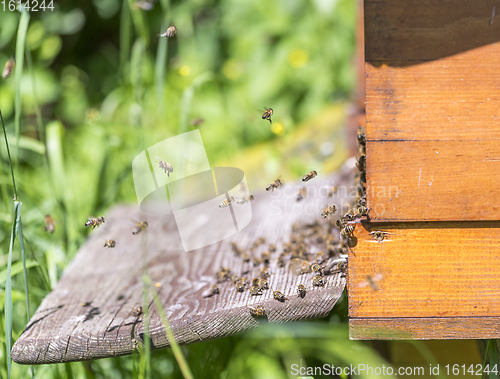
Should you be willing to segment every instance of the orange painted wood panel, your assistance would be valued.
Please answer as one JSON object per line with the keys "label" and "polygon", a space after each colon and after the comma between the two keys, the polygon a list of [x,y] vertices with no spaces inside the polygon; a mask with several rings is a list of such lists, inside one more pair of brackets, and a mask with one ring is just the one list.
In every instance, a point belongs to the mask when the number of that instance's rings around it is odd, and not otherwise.
{"label": "orange painted wood panel", "polygon": [[431,317],[429,318],[352,318],[349,321],[349,333],[350,339],[361,340],[399,340],[422,339],[500,339],[500,317]]}
{"label": "orange painted wood panel", "polygon": [[[426,223],[418,223],[356,224],[355,234],[356,244],[349,256],[348,285],[349,305],[349,316],[357,318],[434,317],[500,317],[500,222],[458,222]],[[371,232],[382,231],[387,233],[383,242],[377,242]]]}
{"label": "orange painted wood panel", "polygon": [[500,220],[500,145],[500,141],[492,140],[472,141],[372,141],[367,143],[367,198],[371,221],[421,221]]}

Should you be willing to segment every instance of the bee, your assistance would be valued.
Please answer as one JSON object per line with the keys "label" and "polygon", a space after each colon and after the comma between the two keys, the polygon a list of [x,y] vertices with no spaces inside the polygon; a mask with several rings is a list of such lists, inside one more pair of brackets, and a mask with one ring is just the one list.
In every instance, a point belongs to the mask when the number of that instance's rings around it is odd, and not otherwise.
{"label": "bee", "polygon": [[300,270],[302,274],[310,273],[311,271],[311,267],[308,261],[307,260],[303,260],[301,263],[301,267]]}
{"label": "bee", "polygon": [[288,300],[282,292],[278,291],[273,291],[273,296],[277,301],[284,302],[286,300]]}
{"label": "bee", "polygon": [[243,198],[241,198],[238,200],[237,201],[238,204],[244,204],[246,203],[254,200],[254,196],[252,195],[248,195],[250,196],[247,196]]}
{"label": "bee", "polygon": [[275,252],[276,250],[276,245],[274,244],[269,244],[268,249],[270,252]]}
{"label": "bee", "polygon": [[261,269],[259,273],[259,278],[265,279],[269,277],[270,275],[268,269],[264,267],[264,268]]}
{"label": "bee", "polygon": [[243,253],[241,256],[242,260],[247,263],[250,262],[250,258],[251,259],[249,255],[247,253]]}
{"label": "bee", "polygon": [[239,281],[235,283],[236,289],[239,292],[244,292],[245,288],[245,282],[243,281]]}
{"label": "bee", "polygon": [[278,178],[278,179],[272,182],[266,187],[266,191],[273,191],[279,187],[279,186],[283,185],[283,181]]}
{"label": "bee", "polygon": [[241,249],[238,247],[237,243],[233,242],[231,243],[231,247],[233,251],[236,255],[241,255],[242,253]]}
{"label": "bee", "polygon": [[337,227],[340,229],[344,228],[347,224],[347,220],[346,222],[342,217],[340,220],[339,218],[336,222]]}
{"label": "bee", "polygon": [[370,286],[373,291],[378,291],[379,289],[376,283],[376,282],[381,280],[383,278],[382,274],[379,273],[373,276],[368,276],[366,277],[366,281],[362,282],[357,286],[361,288],[363,287]]}
{"label": "bee", "polygon": [[10,76],[15,66],[15,62],[14,58],[11,57],[6,63],[2,74],[3,78],[6,79]]}
{"label": "bee", "polygon": [[339,271],[344,273],[345,272],[347,271],[347,262],[341,262],[337,264],[337,267]]}
{"label": "bee", "polygon": [[389,233],[381,231],[380,231],[377,231],[369,233],[372,234],[374,239],[379,242],[381,242],[385,239],[385,235]]}
{"label": "bee", "polygon": [[304,285],[303,284],[299,284],[297,289],[298,295],[298,297],[304,298],[306,294],[306,290]]}
{"label": "bee", "polygon": [[354,232],[355,228],[355,225],[353,224],[348,224],[350,225],[346,225],[341,231],[341,235],[344,239],[348,239],[350,235]]}
{"label": "bee", "polygon": [[271,254],[268,250],[267,252],[263,252],[262,255],[262,259],[264,264],[267,265],[271,262],[270,261]]}
{"label": "bee", "polygon": [[283,245],[283,252],[285,253],[289,253],[291,250],[291,244],[289,243],[287,243]]}
{"label": "bee", "polygon": [[317,172],[316,171],[312,171],[302,177],[302,181],[305,182],[306,182],[317,176]]}
{"label": "bee", "polygon": [[321,276],[325,275],[324,274],[323,269],[323,267],[318,264],[314,263],[316,264],[312,264],[311,267],[312,271],[316,273]]}
{"label": "bee", "polygon": [[259,287],[263,290],[269,289],[269,285],[267,279],[259,279],[258,284]]}
{"label": "bee", "polygon": [[256,307],[249,307],[249,311],[252,316],[260,317],[264,317],[266,316],[264,308],[262,306],[258,306]]}
{"label": "bee", "polygon": [[367,202],[366,197],[366,195],[362,195],[364,196],[359,197],[357,201],[358,206],[366,206]]}
{"label": "bee", "polygon": [[231,282],[232,280],[233,284],[235,284],[240,281],[244,279],[242,278],[241,278],[237,275],[232,275],[231,278]]}
{"label": "bee", "polygon": [[115,241],[110,239],[110,240],[105,241],[104,247],[113,248],[116,246],[116,242]]}
{"label": "bee", "polygon": [[262,119],[266,120],[266,119],[270,121],[271,125],[272,123],[271,117],[273,114],[273,109],[271,108],[266,108],[266,109],[262,116]]}
{"label": "bee", "polygon": [[200,126],[204,123],[204,119],[202,118],[195,118],[197,119],[192,119],[190,122],[191,125],[196,126]]}
{"label": "bee", "polygon": [[332,244],[330,244],[326,246],[326,251],[327,249],[328,254],[330,257],[334,255],[335,253],[335,246]]}
{"label": "bee", "polygon": [[172,173],[173,173],[173,169],[172,165],[165,161],[163,161],[157,156],[154,157],[158,159],[158,161],[157,162],[159,166],[159,168],[164,170],[165,173],[169,172],[168,173],[168,178],[171,172]]}
{"label": "bee", "polygon": [[259,264],[262,264],[262,258],[258,257],[254,257],[252,258],[253,264],[254,267],[261,265]]}
{"label": "bee", "polygon": [[258,286],[260,278],[258,277],[254,278],[253,278],[251,283],[253,287],[254,286]]}
{"label": "bee", "polygon": [[159,35],[159,36],[164,37],[171,38],[176,34],[177,30],[175,26],[170,26],[165,32]]}
{"label": "bee", "polygon": [[55,222],[51,215],[47,214],[44,218],[45,224],[44,230],[49,232],[50,233],[54,233],[55,229]]}
{"label": "bee", "polygon": [[285,263],[285,256],[282,254],[281,253],[279,257],[278,258],[278,262],[277,260],[278,266],[279,267],[284,267]]}
{"label": "bee", "polygon": [[103,217],[99,217],[95,218],[89,218],[87,222],[85,224],[86,227],[92,226],[92,229],[96,229],[94,228],[97,227],[101,224],[105,222],[105,218]]}
{"label": "bee", "polygon": [[227,281],[231,279],[230,273],[230,269],[224,267],[220,267],[215,276],[218,283]]}
{"label": "bee", "polygon": [[228,206],[235,201],[234,198],[235,197],[230,196],[230,197],[226,199],[219,204],[219,208],[224,208]]}
{"label": "bee", "polygon": [[262,294],[262,290],[257,284],[256,286],[252,286],[250,289],[250,292],[251,296],[263,295]]}
{"label": "bee", "polygon": [[307,193],[307,189],[304,187],[302,187],[297,194],[296,200],[297,202],[301,200],[305,197]]}
{"label": "bee", "polygon": [[366,155],[361,155],[356,164],[356,166],[360,172],[362,172],[366,170]]}
{"label": "bee", "polygon": [[362,183],[366,183],[366,173],[364,170],[362,173],[361,171],[360,178],[360,182]]}
{"label": "bee", "polygon": [[313,286],[318,287],[323,287],[324,285],[324,281],[322,276],[320,275],[316,275],[313,279]]}
{"label": "bee", "polygon": [[134,221],[132,222],[136,223],[136,227],[133,229],[132,234],[136,235],[140,233],[145,229],[148,227],[148,223],[146,221],[140,222]]}
{"label": "bee", "polygon": [[327,191],[327,197],[333,197],[334,194],[338,192],[339,187],[337,186],[332,186],[334,187],[330,187]]}
{"label": "bee", "polygon": [[342,217],[343,222],[344,221],[351,221],[355,220],[355,216],[352,213],[348,212]]}
{"label": "bee", "polygon": [[332,205],[327,208],[321,213],[321,216],[323,216],[323,218],[327,218],[330,214],[331,215],[336,212],[337,209],[335,205]]}
{"label": "bee", "polygon": [[217,285],[215,284],[213,284],[210,288],[208,295],[205,296],[205,298],[211,297],[217,294],[220,294],[220,291]]}
{"label": "bee", "polygon": [[367,207],[363,206],[359,206],[356,210],[356,212],[355,217],[358,218],[365,216],[368,216],[369,210]]}
{"label": "bee", "polygon": [[142,314],[143,312],[143,310],[142,306],[137,306],[135,307],[134,307],[132,311],[132,315],[136,317]]}

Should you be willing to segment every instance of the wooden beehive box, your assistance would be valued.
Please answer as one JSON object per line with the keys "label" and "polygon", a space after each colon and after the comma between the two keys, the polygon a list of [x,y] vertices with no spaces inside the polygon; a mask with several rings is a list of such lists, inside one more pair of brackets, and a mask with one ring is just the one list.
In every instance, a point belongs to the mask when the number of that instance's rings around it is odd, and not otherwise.
{"label": "wooden beehive box", "polygon": [[[364,0],[366,117],[367,197],[370,214],[369,222],[358,223],[355,232],[357,242],[349,258],[349,310],[351,339],[397,339],[500,338],[500,144],[500,17],[495,18],[495,9],[500,14],[500,3],[493,1],[453,0],[437,1]],[[374,238],[373,231],[386,232],[384,240],[378,243]]]}

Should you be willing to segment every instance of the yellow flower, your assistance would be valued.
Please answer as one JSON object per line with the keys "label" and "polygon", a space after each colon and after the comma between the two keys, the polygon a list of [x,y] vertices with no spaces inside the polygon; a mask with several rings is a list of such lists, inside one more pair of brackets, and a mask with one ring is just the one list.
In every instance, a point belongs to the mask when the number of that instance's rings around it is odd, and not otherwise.
{"label": "yellow flower", "polygon": [[295,68],[299,68],[304,66],[307,65],[309,58],[308,52],[302,49],[294,49],[289,53],[288,57],[288,61],[291,67]]}
{"label": "yellow flower", "polygon": [[186,65],[182,65],[179,69],[179,74],[182,76],[187,76],[189,75],[191,71],[190,67]]}
{"label": "yellow flower", "polygon": [[279,122],[274,122],[271,127],[271,131],[275,134],[279,136],[280,136],[284,135],[285,131],[285,128],[283,124]]}

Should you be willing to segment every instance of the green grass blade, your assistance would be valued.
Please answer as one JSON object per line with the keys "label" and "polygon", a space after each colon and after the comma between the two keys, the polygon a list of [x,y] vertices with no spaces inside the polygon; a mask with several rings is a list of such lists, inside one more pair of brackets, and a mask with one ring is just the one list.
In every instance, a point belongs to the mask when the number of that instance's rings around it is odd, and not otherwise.
{"label": "green grass blade", "polygon": [[16,171],[18,170],[19,164],[20,149],[19,147],[21,108],[21,80],[24,62],[24,57],[26,42],[26,37],[30,16],[28,12],[21,6],[21,17],[20,19],[17,37],[15,58],[16,62],[15,71],[15,130],[17,142]]}
{"label": "green grass blade", "polygon": [[[155,64],[155,81],[157,94],[158,108],[158,112],[159,116],[163,118],[165,114],[164,106],[163,101],[163,87],[166,74],[167,63],[168,47],[168,38],[159,38],[158,43],[157,54]],[[163,33],[169,25],[170,21],[170,7],[169,0],[161,0],[162,11],[164,15],[164,19],[162,23],[160,32]]]}
{"label": "green grass blade", "polygon": [[[26,260],[26,262],[18,262],[11,265],[10,274],[11,279],[20,273],[23,272],[24,269],[28,269],[39,265],[39,263],[34,260]],[[8,274],[8,269],[3,269],[5,270],[0,271],[0,286],[2,286],[6,281]]]}
{"label": "green grass blade", "polygon": [[131,39],[130,20],[130,8],[127,0],[123,0],[121,13],[120,20],[120,67],[119,72],[122,79],[126,77],[124,70],[130,54]]}
{"label": "green grass blade", "polygon": [[8,157],[10,165],[12,178],[14,194],[14,200],[17,200],[18,196],[17,197],[17,192],[13,167],[8,141],[4,122],[3,117],[1,110],[0,111],[0,117],[2,124],[4,135]]}
{"label": "green grass blade", "polygon": [[21,221],[21,209],[22,203],[15,201],[14,204],[14,213],[8,257],[8,261],[6,281],[5,292],[5,330],[6,338],[7,360],[7,364],[8,378],[11,379],[11,358],[12,338],[13,316],[12,287],[11,275],[12,261],[12,253],[17,231]]}
{"label": "green grass blade", "polygon": [[[133,23],[137,33],[140,36],[142,41],[146,47],[149,45],[149,31],[142,12],[140,9],[135,9],[131,9],[131,14]],[[136,1],[134,0],[129,0],[129,6],[132,8],[132,4]]]}
{"label": "green grass blade", "polygon": [[160,315],[163,324],[165,328],[166,335],[175,358],[183,375],[184,379],[193,379],[193,376],[185,358],[180,347],[176,341],[174,335],[172,331],[167,317],[160,301],[157,293],[155,289],[152,289],[153,296],[155,305]]}
{"label": "green grass blade", "polygon": [[30,74],[32,86],[33,97],[37,123],[39,138],[42,143],[45,144],[45,133],[43,127],[42,115],[39,104],[38,94],[35,75],[33,67],[32,58],[28,43],[26,43],[26,57],[28,68]]}
{"label": "green grass blade", "polygon": [[491,371],[494,367],[498,370],[498,356],[497,344],[496,340],[490,340],[488,341],[489,349],[489,354],[488,352],[489,360],[489,367],[490,371],[489,376],[489,379],[497,379],[499,378],[498,371],[495,373],[496,372]]}

